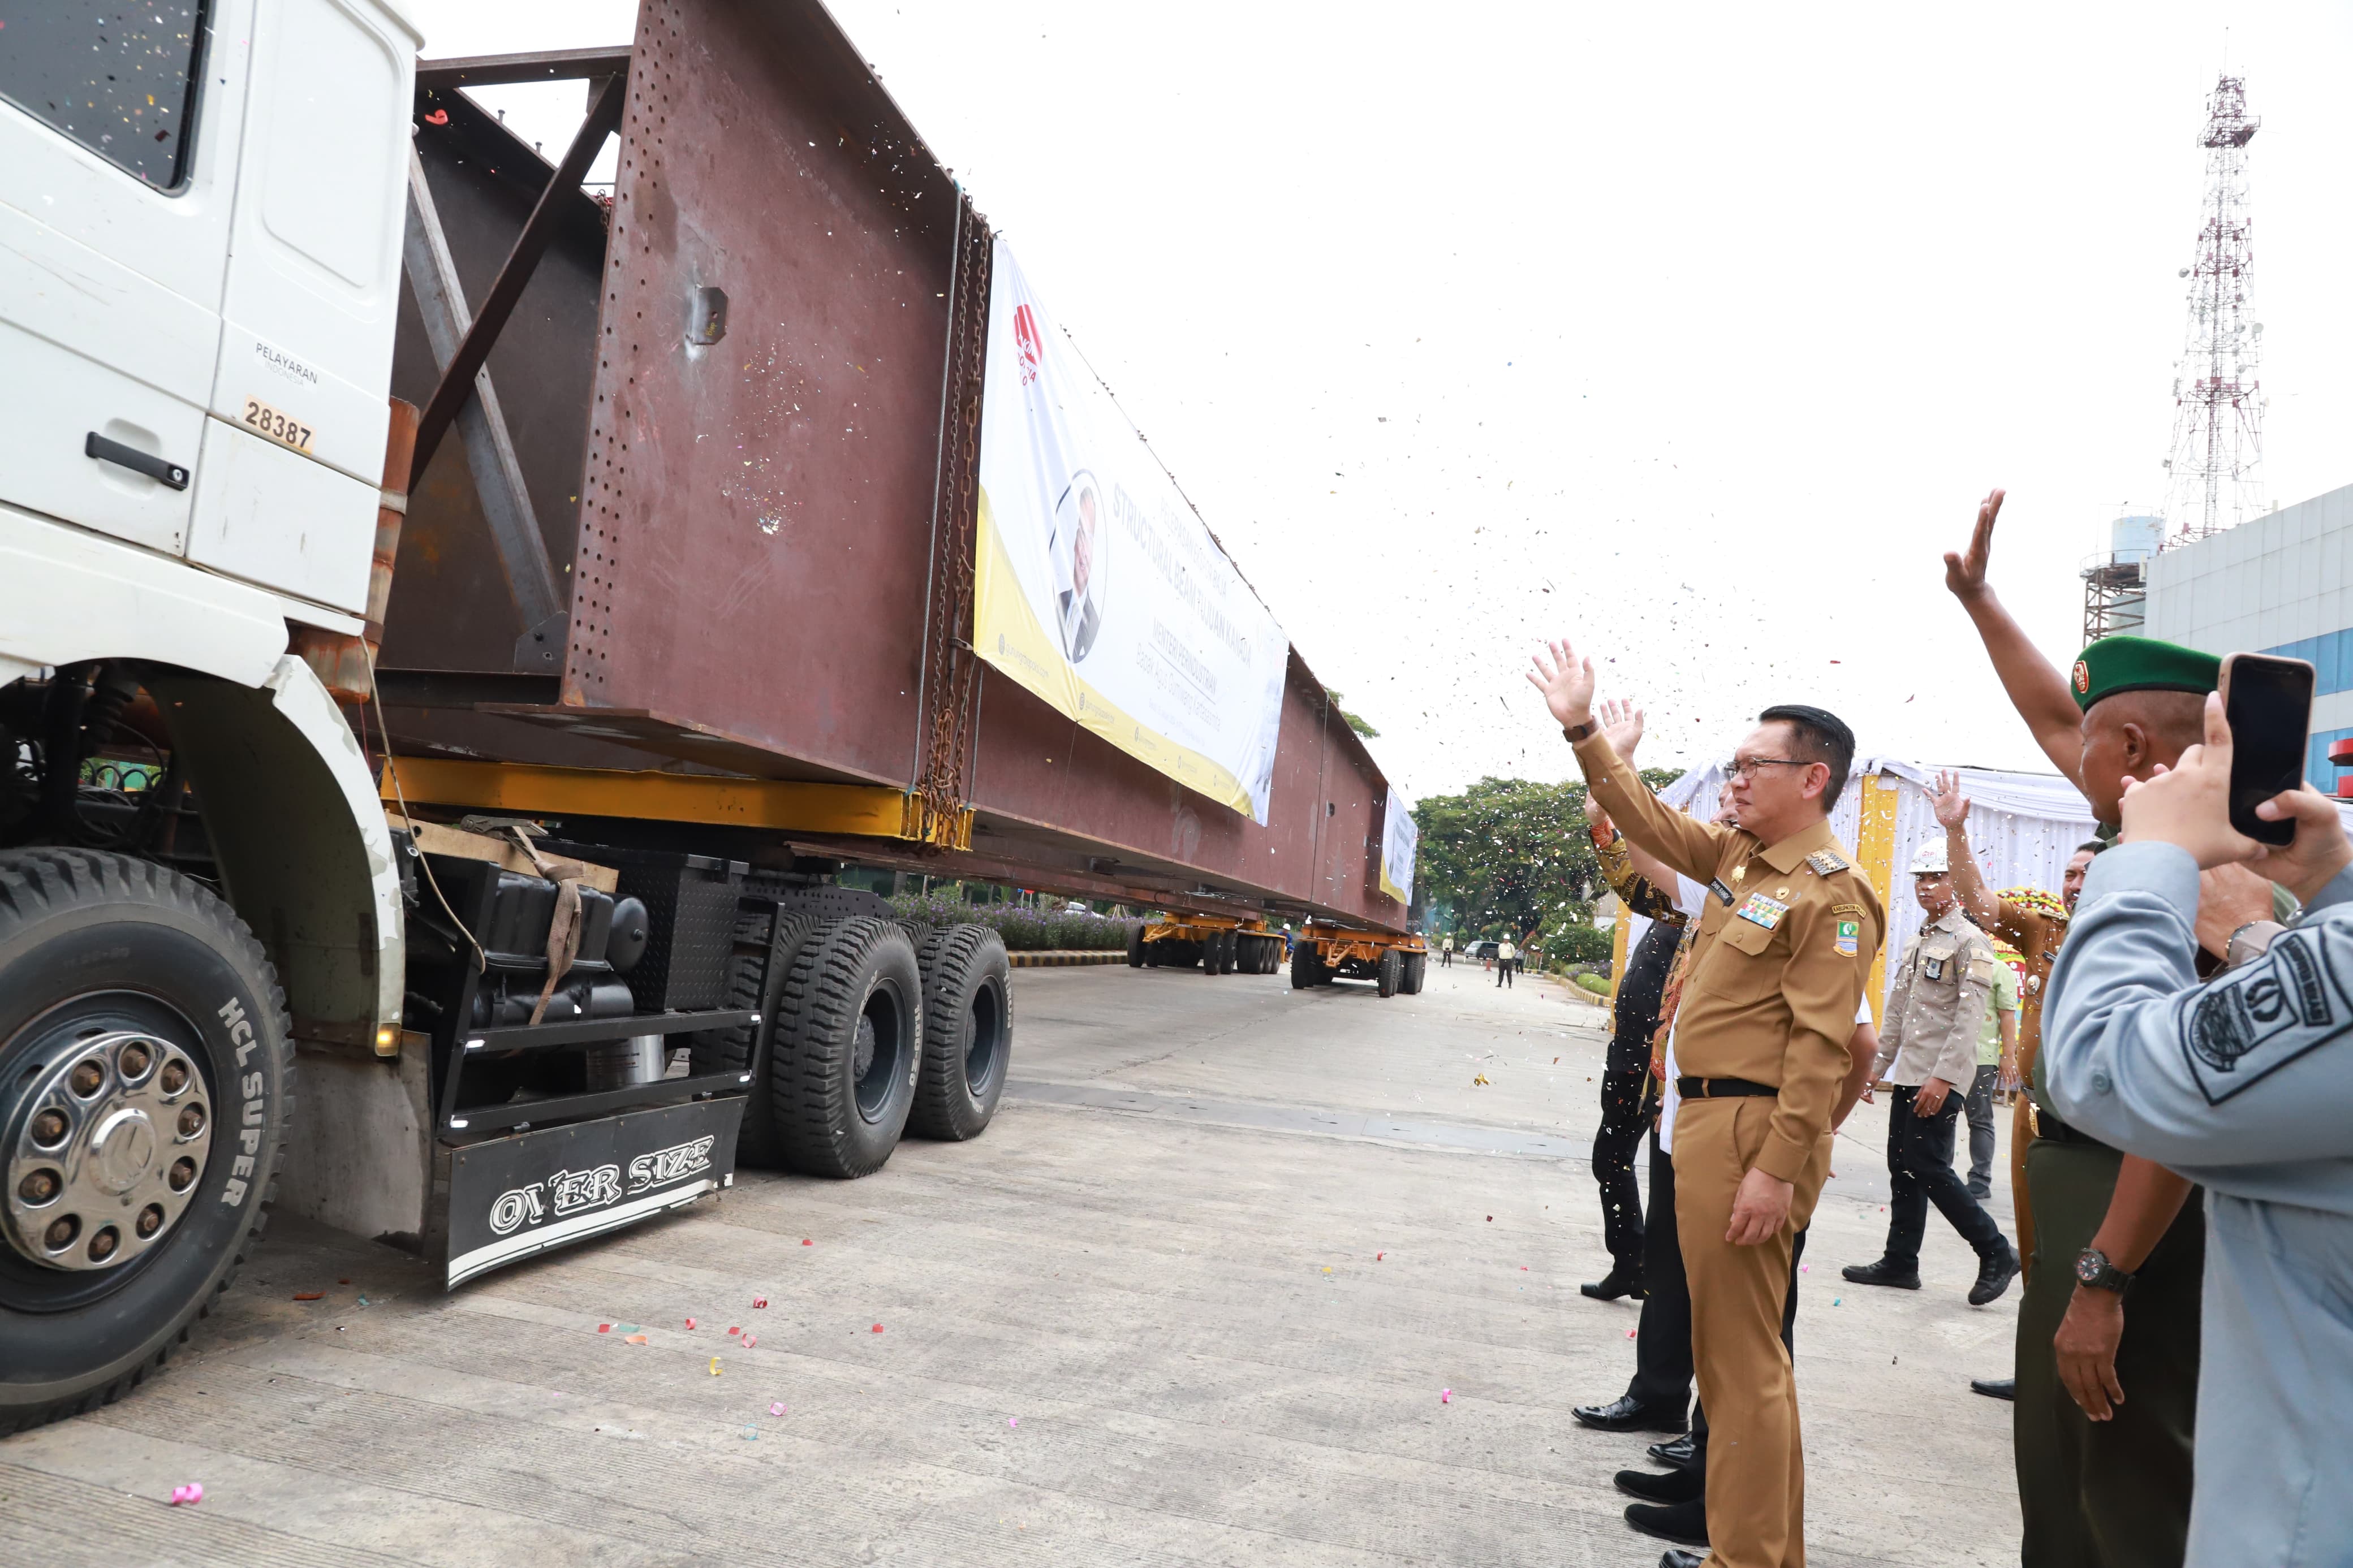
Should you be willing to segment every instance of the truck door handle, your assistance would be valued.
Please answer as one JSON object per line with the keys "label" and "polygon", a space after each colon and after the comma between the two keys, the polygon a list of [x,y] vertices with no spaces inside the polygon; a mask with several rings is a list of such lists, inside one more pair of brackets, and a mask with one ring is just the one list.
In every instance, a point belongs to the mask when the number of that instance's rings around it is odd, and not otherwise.
{"label": "truck door handle", "polygon": [[148,477],[174,490],[185,490],[189,483],[188,470],[184,467],[103,437],[93,431],[86,436],[85,457],[114,464]]}

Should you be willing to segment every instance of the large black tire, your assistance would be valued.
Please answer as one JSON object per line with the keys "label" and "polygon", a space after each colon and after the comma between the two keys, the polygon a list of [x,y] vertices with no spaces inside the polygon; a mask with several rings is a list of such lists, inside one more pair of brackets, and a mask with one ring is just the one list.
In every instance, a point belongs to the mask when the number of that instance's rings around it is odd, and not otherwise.
{"label": "large black tire", "polygon": [[923,977],[924,1040],[920,1075],[906,1131],[925,1138],[959,1141],[978,1137],[993,1118],[1009,1068],[1013,1017],[1008,960],[999,933],[980,924],[959,924],[936,931],[918,956]]}
{"label": "large black tire", "polygon": [[900,1140],[913,1104],[922,1049],[922,979],[914,951],[898,925],[875,916],[822,922],[799,947],[778,999],[772,1046],[771,1100],[783,1162],[792,1171],[839,1178],[858,1178],[881,1167]]}
{"label": "large black tire", "polygon": [[786,1163],[784,1141],[777,1126],[772,1086],[779,998],[797,952],[819,923],[814,916],[784,909],[774,919],[760,911],[738,917],[722,1007],[757,1012],[759,1023],[693,1035],[689,1041],[691,1068],[697,1076],[725,1071],[754,1073],[738,1132],[737,1163],[753,1168],[781,1168]]}
{"label": "large black tire", "polygon": [[1143,927],[1141,923],[1129,926],[1126,942],[1126,964],[1132,968],[1140,968],[1145,965],[1145,945],[1143,939]]}
{"label": "large black tire", "polygon": [[[0,853],[0,1171],[11,1198],[50,1167],[36,1141],[59,1106],[67,1121],[53,1146],[74,1173],[46,1204],[58,1208],[39,1234],[0,1226],[0,1435],[109,1404],[160,1366],[227,1288],[264,1228],[292,1113],[293,1056],[287,1008],[272,967],[251,932],[226,903],[198,883],[142,860],[84,850],[43,848]],[[56,1234],[69,1238],[48,1256],[85,1263],[100,1246],[121,1260],[106,1267],[55,1268],[34,1255]],[[102,1175],[134,1184],[110,1191],[86,1218],[79,1209]],[[110,1131],[122,1154],[102,1154],[91,1134]],[[137,1238],[149,1214],[157,1216],[152,1241]],[[131,1140],[132,1110],[148,1135]],[[118,1211],[144,1196],[137,1217]]]}
{"label": "large black tire", "polygon": [[1232,939],[1232,932],[1211,931],[1202,943],[1202,972],[1209,976],[1220,975],[1229,972],[1229,945]]}
{"label": "large black tire", "polygon": [[1406,994],[1419,994],[1424,986],[1428,956],[1426,952],[1416,952],[1406,955],[1401,980],[1401,992]]}
{"label": "large black tire", "polygon": [[1293,943],[1291,965],[1291,978],[1293,989],[1304,989],[1322,984],[1325,978],[1313,944],[1301,940]]}
{"label": "large black tire", "polygon": [[1398,949],[1391,948],[1383,951],[1377,965],[1377,994],[1383,998],[1392,997],[1398,993],[1402,976],[1403,955]]}

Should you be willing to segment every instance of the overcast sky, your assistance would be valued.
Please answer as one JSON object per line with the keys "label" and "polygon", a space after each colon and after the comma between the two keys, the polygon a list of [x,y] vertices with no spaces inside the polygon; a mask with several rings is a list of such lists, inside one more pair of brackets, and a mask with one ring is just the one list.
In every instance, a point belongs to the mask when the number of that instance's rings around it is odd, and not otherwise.
{"label": "overcast sky", "polygon": [[[2203,101],[2226,58],[2263,125],[2250,149],[2269,498],[2283,505],[2353,480],[2353,292],[2347,289],[2353,8],[2342,4],[1893,6],[1194,4],[1180,7],[1009,0],[838,0],[833,13],[989,219],[1321,677],[1382,731],[1376,755],[1415,795],[1451,792],[1485,773],[1560,779],[1574,766],[1520,672],[1540,637],[1579,634],[1607,655],[1602,692],[1640,696],[1653,716],[1645,762],[1683,763],[1725,752],[1761,705],[1811,700],[1846,716],[1866,749],[1924,762],[2042,768],[1940,579],[1987,488],[2009,487],[1994,579],[2054,659],[2073,659],[2080,625],[2079,568],[2118,513],[2160,502],[2201,189]],[[622,42],[636,7],[606,0],[406,0],[436,56]],[[581,112],[577,84],[482,92],[554,151]]]}

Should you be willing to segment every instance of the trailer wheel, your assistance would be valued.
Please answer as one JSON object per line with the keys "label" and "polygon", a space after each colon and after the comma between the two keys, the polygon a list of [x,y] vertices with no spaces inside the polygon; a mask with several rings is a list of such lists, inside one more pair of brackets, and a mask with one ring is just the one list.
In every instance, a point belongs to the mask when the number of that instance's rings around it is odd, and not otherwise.
{"label": "trailer wheel", "polygon": [[856,917],[820,924],[799,947],[779,997],[771,1055],[771,1100],[785,1165],[806,1173],[851,1179],[870,1173],[887,1162],[904,1128],[913,1099],[922,1047],[922,981],[914,952],[898,925],[877,917]]}
{"label": "trailer wheel", "polygon": [[1405,956],[1400,988],[1404,994],[1418,994],[1422,992],[1426,972],[1427,954],[1417,952]]}
{"label": "trailer wheel", "polygon": [[735,929],[735,951],[730,958],[723,1007],[757,1012],[759,1023],[693,1035],[689,1041],[691,1069],[697,1075],[727,1071],[754,1073],[738,1132],[738,1163],[754,1168],[778,1168],[786,1161],[777,1123],[772,1085],[779,997],[797,954],[818,923],[813,916],[779,910],[773,925],[765,914],[741,917]]}
{"label": "trailer wheel", "polygon": [[0,855],[0,1435],[109,1404],[161,1365],[227,1287],[263,1228],[291,1116],[293,1061],[289,1019],[274,971],[256,939],[225,902],[195,881],[126,856],[44,847]]}
{"label": "trailer wheel", "polygon": [[959,1141],[978,1137],[992,1119],[1007,1077],[1012,1041],[1012,1006],[1008,957],[999,933],[980,924],[960,924],[937,931],[918,957],[923,979],[923,1042],[921,1070],[907,1131],[925,1138]]}
{"label": "trailer wheel", "polygon": [[1291,982],[1293,989],[1306,989],[1322,983],[1324,976],[1314,945],[1304,941],[1296,941],[1293,945],[1291,964]]}
{"label": "trailer wheel", "polygon": [[1403,968],[1403,955],[1398,949],[1390,948],[1383,951],[1377,966],[1377,982],[1378,995],[1384,998],[1393,997],[1399,988]]}
{"label": "trailer wheel", "polygon": [[1201,943],[1202,957],[1201,967],[1205,974],[1214,976],[1228,973],[1226,944],[1230,940],[1229,933],[1211,931]]}
{"label": "trailer wheel", "polygon": [[1143,926],[1139,923],[1129,926],[1126,943],[1126,963],[1131,968],[1144,967],[1145,944],[1143,939]]}

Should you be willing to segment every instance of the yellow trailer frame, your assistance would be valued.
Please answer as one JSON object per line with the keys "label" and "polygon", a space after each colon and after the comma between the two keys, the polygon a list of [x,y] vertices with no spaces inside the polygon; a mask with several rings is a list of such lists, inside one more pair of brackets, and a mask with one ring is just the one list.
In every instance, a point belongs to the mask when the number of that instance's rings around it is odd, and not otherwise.
{"label": "yellow trailer frame", "polygon": [[1382,996],[1418,994],[1421,989],[1430,949],[1424,936],[1369,931],[1310,921],[1293,938],[1292,972],[1293,988],[1303,989],[1341,978],[1374,980]]}
{"label": "yellow trailer frame", "polygon": [[1138,928],[1129,945],[1128,961],[1130,967],[1191,967],[1198,963],[1204,973],[1276,973],[1282,962],[1282,931],[1270,927],[1260,915],[1173,914],[1163,911]]}

